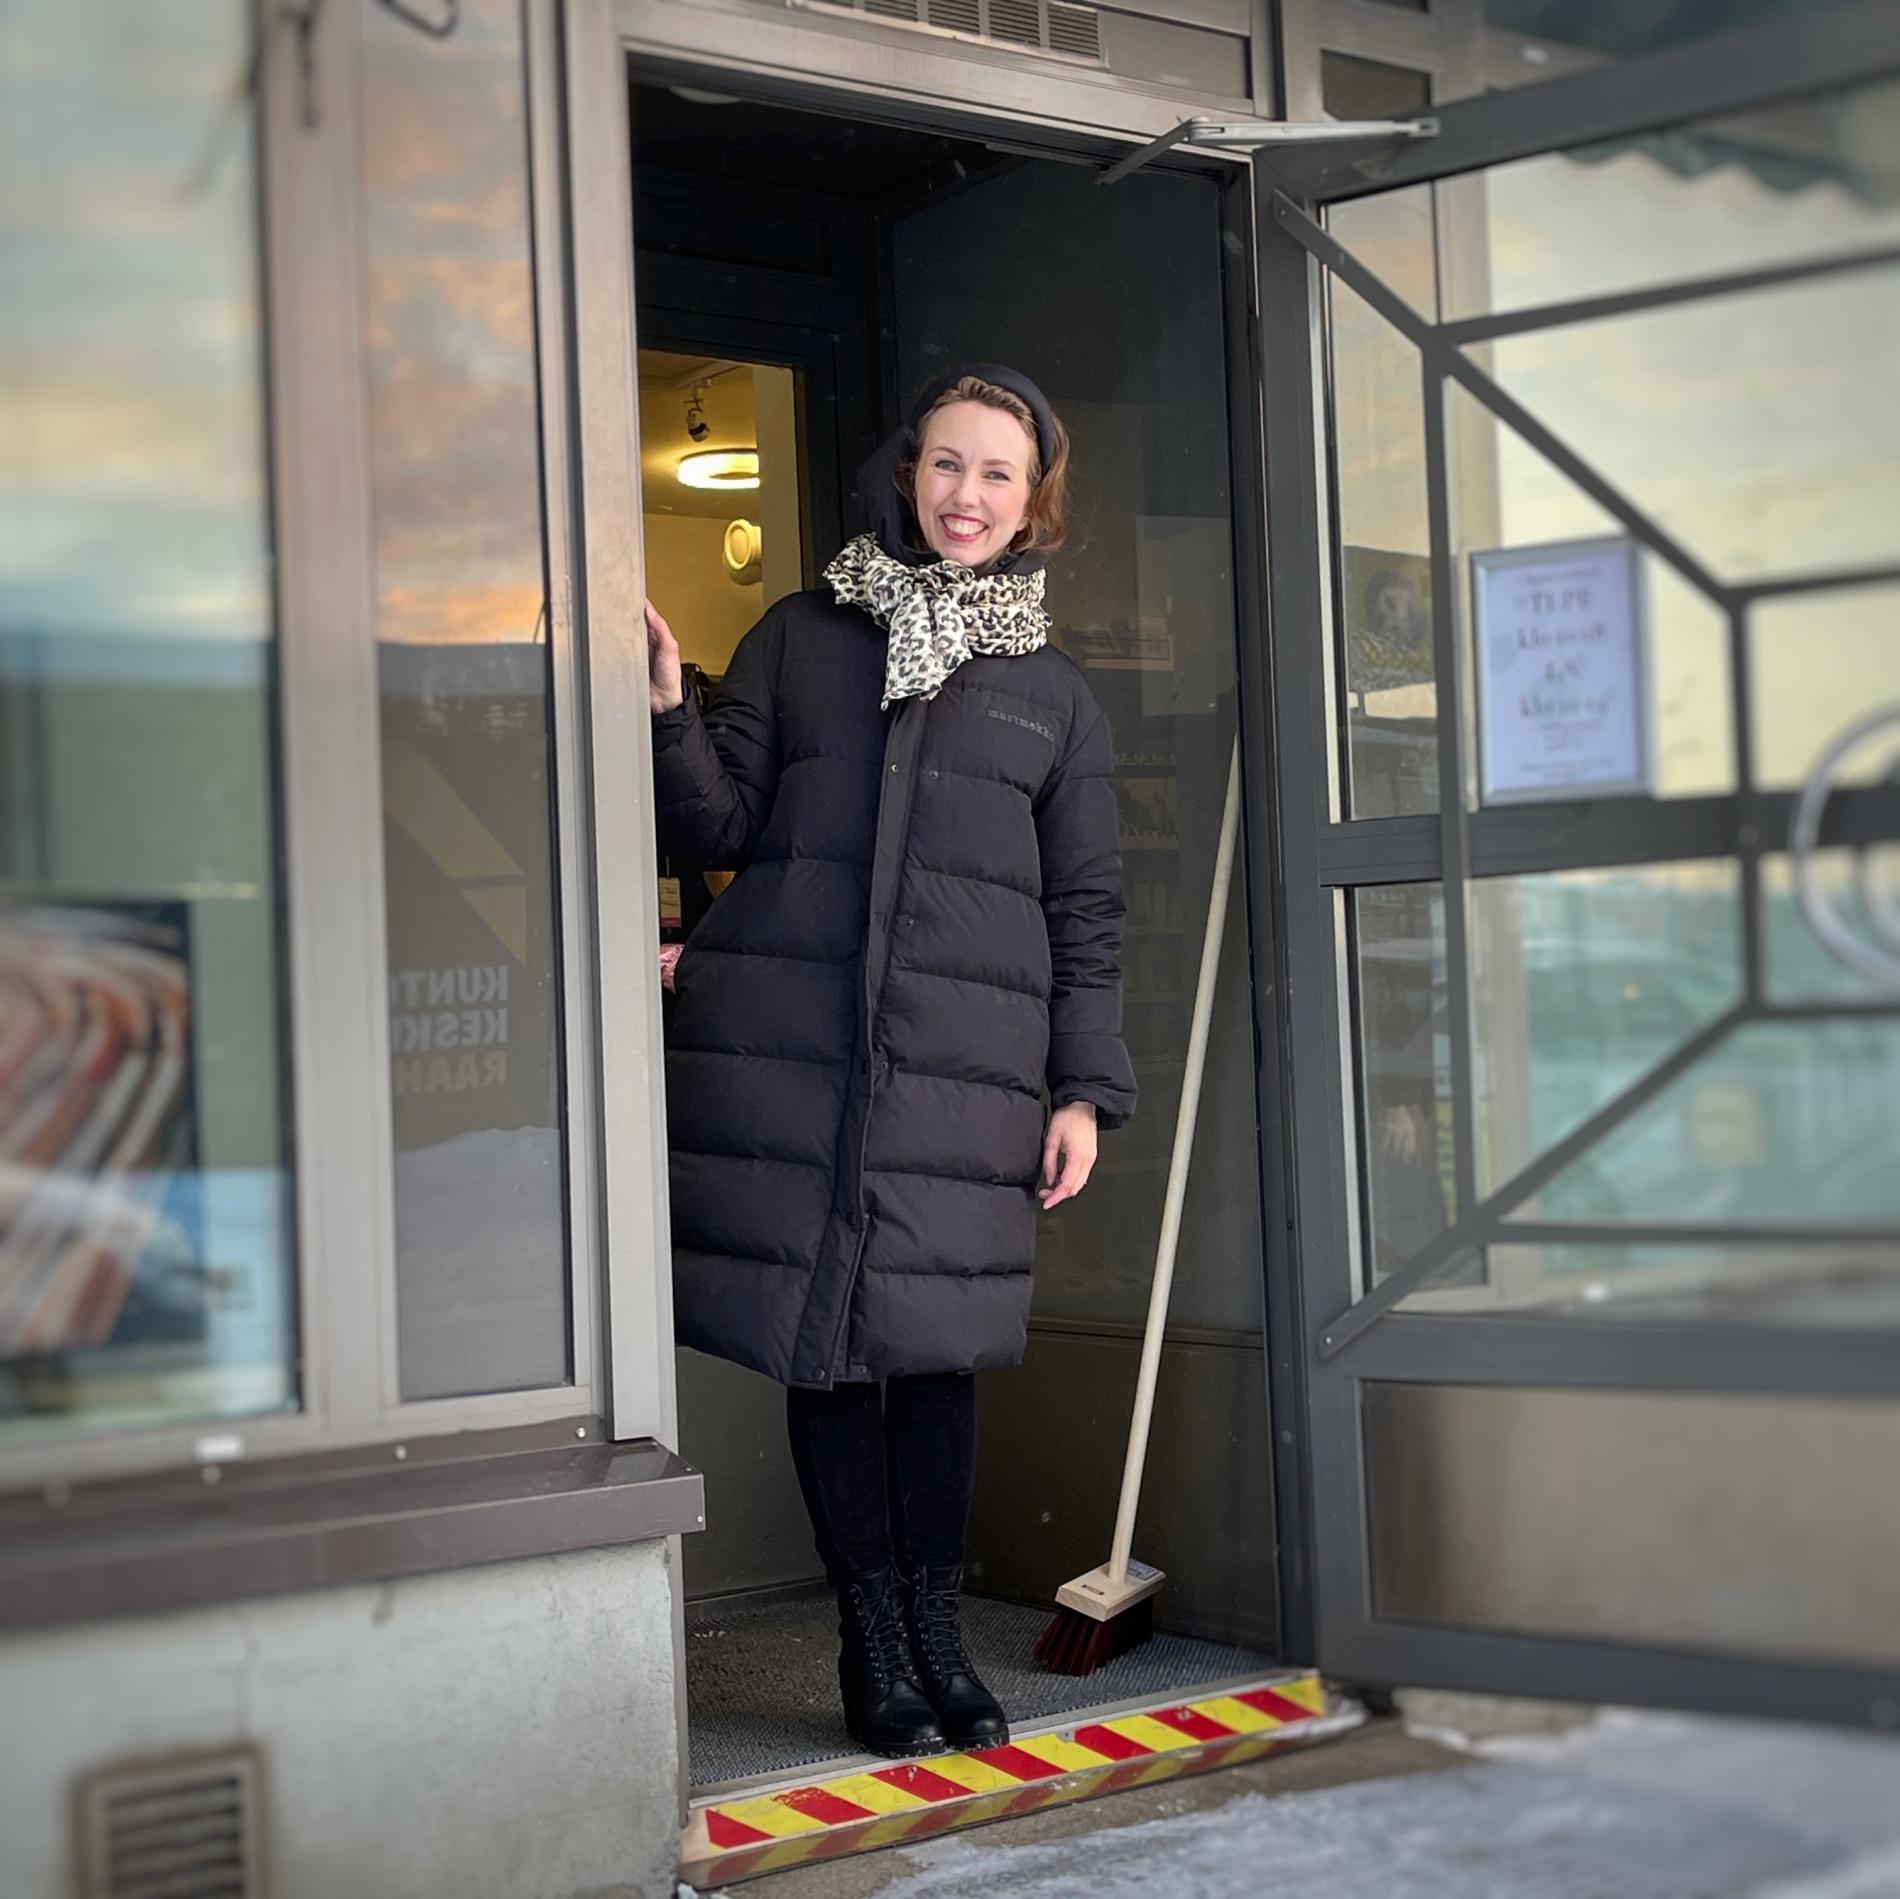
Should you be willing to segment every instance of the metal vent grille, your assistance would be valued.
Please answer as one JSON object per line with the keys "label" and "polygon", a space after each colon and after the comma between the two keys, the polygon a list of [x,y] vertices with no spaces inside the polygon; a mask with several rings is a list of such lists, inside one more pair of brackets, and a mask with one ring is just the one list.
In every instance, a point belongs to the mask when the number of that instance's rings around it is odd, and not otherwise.
{"label": "metal vent grille", "polygon": [[1046,45],[1039,0],[988,0],[988,37],[997,41],[1040,48]]}
{"label": "metal vent grille", "polygon": [[255,1753],[248,1749],[103,1770],[82,1779],[76,1791],[81,1868],[80,1899],[263,1899],[263,1858],[260,1845],[260,1764]]}
{"label": "metal vent grille", "polygon": [[928,0],[927,23],[932,26],[947,31],[976,35],[981,33],[980,0]]}
{"label": "metal vent grille", "polygon": [[1101,55],[1099,14],[1095,8],[1071,3],[1067,0],[1047,0],[1048,28],[1048,43],[1050,50],[1081,58],[1099,60]]}
{"label": "metal vent grille", "polygon": [[1054,58],[1099,66],[1103,64],[1098,10],[1077,0],[784,0],[788,6],[979,40]]}

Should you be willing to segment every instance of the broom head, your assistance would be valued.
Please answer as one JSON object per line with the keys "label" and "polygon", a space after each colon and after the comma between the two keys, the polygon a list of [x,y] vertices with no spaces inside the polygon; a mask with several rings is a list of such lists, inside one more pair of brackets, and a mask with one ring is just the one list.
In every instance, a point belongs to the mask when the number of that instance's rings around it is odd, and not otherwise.
{"label": "broom head", "polygon": [[1066,1584],[1058,1592],[1058,1610],[1035,1645],[1034,1654],[1049,1671],[1072,1676],[1088,1676],[1112,1658],[1138,1646],[1153,1634],[1153,1601],[1165,1579],[1163,1573],[1147,1565],[1130,1562],[1128,1575],[1117,1582],[1106,1564]]}

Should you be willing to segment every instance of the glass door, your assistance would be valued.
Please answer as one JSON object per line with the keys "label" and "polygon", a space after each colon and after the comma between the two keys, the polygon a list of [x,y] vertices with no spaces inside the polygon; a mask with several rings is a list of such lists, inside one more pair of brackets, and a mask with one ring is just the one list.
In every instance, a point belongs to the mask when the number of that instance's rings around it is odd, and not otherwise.
{"label": "glass door", "polygon": [[1323,154],[1257,160],[1273,633],[1251,782],[1278,802],[1287,1060],[1269,1103],[1289,1131],[1290,1226],[1272,1221],[1313,1564],[1288,1607],[1322,1667],[1342,1678],[1900,1723],[1900,564],[1900,29],[1847,9],[1834,35],[1776,30],[1444,109],[1438,134],[1372,170]]}

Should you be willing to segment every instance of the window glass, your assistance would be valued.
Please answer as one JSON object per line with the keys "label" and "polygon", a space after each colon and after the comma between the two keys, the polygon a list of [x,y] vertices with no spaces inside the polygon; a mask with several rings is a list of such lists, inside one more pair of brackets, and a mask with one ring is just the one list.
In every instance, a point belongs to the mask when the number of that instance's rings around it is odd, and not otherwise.
{"label": "window glass", "polygon": [[1363,888],[1352,895],[1352,914],[1360,1057],[1360,1123],[1369,1279],[1376,1280],[1397,1269],[1444,1230],[1456,1206],[1443,888],[1434,881]]}
{"label": "window glass", "polygon": [[546,593],[521,13],[514,0],[464,0],[446,38],[426,36],[392,9],[364,0],[363,224],[384,786],[401,1392],[412,1399],[561,1384],[570,1372]]}
{"label": "window glass", "polygon": [[1437,687],[1421,368],[1417,349],[1339,280],[1331,281],[1329,297],[1339,558],[1337,624],[1340,630],[1348,758],[1348,815],[1375,819],[1438,809]]}
{"label": "window glass", "polygon": [[1378,120],[1416,114],[1430,106],[1431,76],[1426,72],[1332,51],[1321,53],[1322,96],[1325,112],[1332,118],[1344,121]]}
{"label": "window glass", "polygon": [[[1755,689],[1752,709],[1758,783],[1767,788],[1794,789],[1806,783],[1825,753],[1843,733],[1877,707],[1893,702],[1900,650],[1900,585],[1846,589],[1761,601],[1751,611],[1749,630]],[[1890,781],[1900,756],[1900,729],[1891,726],[1842,758],[1834,781],[1844,787]]]}
{"label": "window glass", "polygon": [[227,0],[111,10],[18,0],[0,18],[0,1224],[0,1438],[271,1412],[297,1404],[274,752],[274,665],[254,111],[240,88],[251,50],[248,12]]}
{"label": "window glass", "polygon": [[[1705,595],[1645,548],[1637,554],[1649,626],[1647,670],[1655,783],[1661,797],[1720,794],[1735,789],[1735,756],[1728,619]],[[1623,526],[1523,439],[1461,388],[1453,385],[1447,392],[1447,438],[1452,452],[1453,540],[1462,561],[1457,607],[1468,627],[1471,557],[1479,552],[1536,548],[1622,535]]]}
{"label": "window glass", "polygon": [[[1763,862],[1767,989],[1775,1002],[1892,1001],[1891,991],[1868,973],[1843,961],[1817,936],[1798,899],[1792,858],[1775,854]],[[1890,839],[1849,848],[1816,851],[1812,865],[1815,900],[1828,909],[1848,936],[1892,959],[1900,959],[1900,844]]]}
{"label": "window glass", "polygon": [[[1660,5],[1654,0],[1482,0],[1482,20],[1497,34],[1521,36],[1598,61],[1634,57],[1778,19],[1812,19],[1840,0],[1693,0],[1692,4]],[[1542,75],[1543,61],[1523,61],[1525,79]]]}
{"label": "window glass", "polygon": [[1542,1209],[1547,1218],[1742,1221],[1767,1225],[1900,1225],[1900,1173],[1891,1103],[1900,1097],[1900,1021],[1838,1020],[1746,1024],[1543,1192]]}
{"label": "window glass", "polygon": [[1483,879],[1473,885],[1471,929],[1480,1188],[1488,1193],[1574,1130],[1738,1001],[1742,991],[1739,875],[1732,861],[1718,860]]}
{"label": "window glass", "polygon": [[[1488,267],[1447,286],[1447,316],[1467,317],[1643,288],[1691,278],[1875,249],[1900,238],[1900,147],[1893,130],[1900,107],[1900,81],[1889,79],[1850,90],[1758,108],[1638,137],[1526,159],[1488,169],[1482,176],[1482,244]],[[1727,387],[1751,367],[1731,357],[1710,369],[1708,382]],[[1728,318],[1739,332],[1749,327],[1738,305]]]}
{"label": "window glass", "polygon": [[1851,1330],[1900,1324],[1900,1244],[1864,1239],[1822,1244],[1778,1242],[1770,1231],[1745,1247],[1667,1246],[1606,1240],[1588,1245],[1496,1245],[1486,1250],[1486,1278],[1447,1288],[1434,1279],[1431,1290],[1413,1297],[1412,1309],[1475,1311],[1595,1320],[1712,1321],[1730,1325],[1805,1326]]}
{"label": "window glass", "polygon": [[1492,346],[1497,380],[1560,438],[1722,579],[1738,582],[1900,562],[1900,359],[1892,343],[1900,264],[1729,297],[1690,303],[1501,341]]}
{"label": "window glass", "polygon": [[[1900,1019],[1786,1021],[1745,1024],[1547,1185],[1522,1216],[1547,1222],[1713,1224],[1740,1229],[1733,1244],[1670,1246],[1651,1234],[1545,1246],[1493,1247],[1484,1301],[1506,1309],[1844,1326],[1900,1324],[1900,1205],[1900,1162],[1891,1103],[1900,1098]],[[1413,1298],[1418,1306],[1443,1308],[1445,1281],[1435,1278]],[[1449,1304],[1467,1304],[1479,1295],[1454,1292]],[[1810,1232],[1840,1228],[1837,1241]]]}

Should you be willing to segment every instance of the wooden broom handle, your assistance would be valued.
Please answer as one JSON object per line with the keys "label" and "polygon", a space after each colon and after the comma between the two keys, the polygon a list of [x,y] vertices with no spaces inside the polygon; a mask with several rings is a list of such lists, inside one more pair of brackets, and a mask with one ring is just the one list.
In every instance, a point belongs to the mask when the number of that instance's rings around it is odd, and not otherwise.
{"label": "wooden broom handle", "polygon": [[1144,1468],[1188,1174],[1193,1147],[1239,827],[1240,787],[1239,741],[1237,736],[1231,761],[1196,990],[1162,1220],[1110,1562],[1111,1581],[1126,1581]]}

